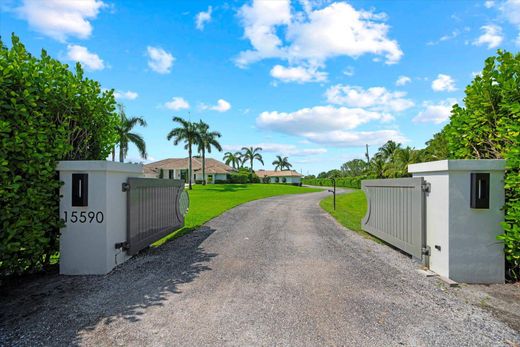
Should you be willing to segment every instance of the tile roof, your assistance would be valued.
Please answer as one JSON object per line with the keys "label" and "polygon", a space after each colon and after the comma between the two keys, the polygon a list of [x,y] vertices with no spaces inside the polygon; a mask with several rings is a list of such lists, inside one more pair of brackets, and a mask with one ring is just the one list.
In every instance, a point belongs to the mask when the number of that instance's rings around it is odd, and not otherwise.
{"label": "tile roof", "polygon": [[280,171],[266,170],[259,170],[255,171],[256,175],[261,178],[266,176],[271,177],[302,177],[304,176],[294,170],[284,170]]}
{"label": "tile roof", "polygon": [[[170,158],[158,161],[147,164],[144,167],[144,172],[149,174],[154,173],[158,173],[161,168],[165,170],[174,169],[188,169],[189,165],[189,158]],[[236,170],[229,166],[215,159],[211,158],[206,158],[206,173],[211,174],[225,174],[234,172]],[[197,173],[202,172],[202,158],[198,157],[192,157],[192,166],[193,172]]]}

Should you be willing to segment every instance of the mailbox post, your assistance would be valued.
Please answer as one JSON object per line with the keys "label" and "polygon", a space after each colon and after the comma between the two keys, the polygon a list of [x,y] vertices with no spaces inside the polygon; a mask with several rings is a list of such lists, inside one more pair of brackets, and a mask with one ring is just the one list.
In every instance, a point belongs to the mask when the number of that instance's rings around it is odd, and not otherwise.
{"label": "mailbox post", "polygon": [[65,227],[61,230],[60,245],[60,273],[68,275],[105,274],[110,272],[115,266],[130,258],[124,250],[113,247],[116,243],[126,241],[126,194],[122,189],[122,184],[126,182],[128,177],[144,177],[143,166],[139,164],[129,164],[105,161],[60,161],[57,168],[60,173],[60,180],[64,182],[60,190],[60,217],[65,221]]}

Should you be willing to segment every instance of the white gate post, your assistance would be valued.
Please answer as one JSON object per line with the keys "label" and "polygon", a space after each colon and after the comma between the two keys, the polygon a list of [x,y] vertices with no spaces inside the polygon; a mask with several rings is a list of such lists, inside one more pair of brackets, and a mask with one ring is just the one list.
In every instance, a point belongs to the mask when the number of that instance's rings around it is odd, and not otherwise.
{"label": "white gate post", "polygon": [[60,161],[57,168],[60,173],[60,180],[64,182],[60,190],[60,217],[65,220],[66,226],[61,229],[60,246],[60,274],[72,275],[105,274],[109,272],[117,265],[127,260],[129,256],[121,249],[116,249],[114,244],[126,241],[127,206],[126,193],[122,191],[122,184],[126,182],[128,177],[144,177],[143,165],[104,161]]}
{"label": "white gate post", "polygon": [[500,224],[504,219],[503,207],[505,198],[504,189],[504,180],[505,160],[442,160],[408,165],[408,170],[415,177],[423,177],[431,186],[430,192],[426,192],[426,232],[427,244],[430,248],[430,269],[442,276],[464,283],[504,283],[505,268],[503,245],[495,237],[503,232]]}

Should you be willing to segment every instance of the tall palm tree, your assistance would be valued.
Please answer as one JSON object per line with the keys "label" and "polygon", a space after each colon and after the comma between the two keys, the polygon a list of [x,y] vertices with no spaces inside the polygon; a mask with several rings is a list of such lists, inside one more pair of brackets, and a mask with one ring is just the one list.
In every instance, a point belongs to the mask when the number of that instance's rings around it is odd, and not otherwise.
{"label": "tall palm tree", "polygon": [[280,155],[276,155],[276,160],[272,162],[272,165],[275,165],[275,170],[276,172],[279,168],[282,172],[284,169],[290,170],[292,166],[288,161],[288,157],[283,157],[283,159]]}
{"label": "tall palm tree", "polygon": [[209,125],[201,120],[200,120],[197,127],[199,134],[198,150],[202,155],[202,165],[203,185],[206,185],[206,178],[205,169],[206,165],[205,160],[205,155],[206,151],[210,154],[213,147],[219,151],[222,151],[222,148],[220,144],[217,139],[221,137],[220,133],[216,131],[209,131]]}
{"label": "tall palm tree", "polygon": [[387,141],[382,147],[379,148],[379,152],[382,154],[385,161],[392,161],[395,153],[401,148],[401,144],[395,142],[391,140]]}
{"label": "tall palm tree", "polygon": [[[137,148],[141,157],[145,160],[147,158],[146,145],[142,136],[138,134],[131,132],[133,128],[137,125],[145,127],[147,125],[144,119],[140,117],[135,117],[127,118],[123,104],[118,104],[118,111],[120,118],[120,124],[116,125],[116,130],[118,138],[119,154],[119,161],[123,162],[127,155],[129,143],[133,143]],[[112,152],[112,160],[115,161],[115,146]]]}
{"label": "tall palm tree", "polygon": [[244,152],[242,156],[243,160],[243,162],[248,161],[251,163],[250,170],[251,176],[253,173],[253,163],[255,159],[264,165],[263,159],[261,154],[259,153],[262,149],[261,147],[257,147],[255,148],[251,146],[252,147],[243,147],[242,149]]}
{"label": "tall palm tree", "polygon": [[167,138],[169,140],[173,139],[173,144],[177,146],[180,142],[184,142],[185,144],[184,148],[188,150],[189,160],[189,189],[192,190],[192,146],[198,144],[200,141],[199,129],[198,129],[197,125],[184,119],[180,117],[173,117],[172,121],[179,124],[180,126],[173,129],[168,133]]}
{"label": "tall palm tree", "polygon": [[224,154],[223,161],[224,159],[226,165],[231,165],[234,169],[238,169],[240,167],[241,163],[241,153],[239,152],[231,153],[233,152],[227,152]]}

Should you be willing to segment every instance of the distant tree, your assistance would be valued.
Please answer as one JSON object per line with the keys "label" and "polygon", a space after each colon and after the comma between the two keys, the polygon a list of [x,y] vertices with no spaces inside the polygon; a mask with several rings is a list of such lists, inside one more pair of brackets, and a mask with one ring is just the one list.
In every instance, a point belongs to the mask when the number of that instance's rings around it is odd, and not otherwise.
{"label": "distant tree", "polygon": [[199,135],[197,144],[199,153],[203,154],[202,155],[202,165],[203,185],[206,185],[206,160],[205,155],[206,151],[210,154],[213,147],[219,151],[222,151],[222,148],[218,140],[222,135],[218,132],[209,130],[209,125],[201,120],[196,124]]}
{"label": "distant tree", "polygon": [[292,166],[289,162],[288,159],[288,157],[283,157],[283,158],[279,155],[277,155],[276,158],[277,159],[272,162],[272,165],[275,165],[275,170],[276,172],[279,168],[282,172],[284,169],[289,170],[290,170]]}
{"label": "distant tree", "polygon": [[226,152],[224,155],[223,159],[226,165],[230,165],[235,169],[236,169],[240,168],[241,164],[241,153],[239,152],[231,153],[233,152]]}
{"label": "distant tree", "polygon": [[[132,132],[133,128],[137,125],[145,127],[147,125],[145,121],[142,117],[134,117],[128,118],[126,115],[124,105],[118,103],[118,112],[120,119],[120,124],[116,125],[116,130],[118,138],[119,156],[119,161],[123,162],[127,155],[129,143],[133,143],[137,148],[141,157],[145,160],[147,157],[145,141],[141,135]],[[115,149],[112,150],[112,160],[115,161]]]}
{"label": "distant tree", "polygon": [[199,130],[197,125],[184,119],[180,117],[173,117],[172,120],[180,125],[179,127],[173,129],[168,133],[167,138],[169,140],[173,139],[173,144],[177,146],[180,142],[184,142],[185,144],[184,148],[188,150],[189,160],[189,168],[188,173],[189,189],[192,190],[192,146],[200,143],[200,137]]}
{"label": "distant tree", "polygon": [[448,159],[449,155],[448,142],[446,136],[446,131],[443,129],[442,131],[437,133],[433,135],[433,138],[426,142],[426,147],[423,152],[423,161],[431,161]]}
{"label": "distant tree", "polygon": [[317,178],[321,179],[322,178],[327,178],[327,172],[320,172],[317,177]]}
{"label": "distant tree", "polygon": [[341,169],[346,176],[353,176],[351,177],[361,176],[365,174],[368,168],[368,164],[364,160],[358,159],[354,159],[344,163],[341,167]]}
{"label": "distant tree", "polygon": [[379,148],[379,152],[382,158],[386,161],[392,161],[395,153],[400,147],[401,149],[401,144],[399,144],[391,140],[387,142],[383,145],[383,146]]}
{"label": "distant tree", "polygon": [[377,153],[371,158],[370,163],[370,175],[375,177],[376,178],[384,178],[385,176],[385,160],[383,156],[379,153]]}
{"label": "distant tree", "polygon": [[327,175],[326,178],[339,178],[343,176],[342,171],[337,169],[333,169],[329,171],[328,171],[326,175]]}
{"label": "distant tree", "polygon": [[255,148],[251,146],[252,147],[244,147],[241,149],[245,152],[243,152],[243,160],[245,161],[249,161],[251,165],[250,168],[250,173],[252,176],[253,172],[253,163],[256,159],[258,161],[264,165],[263,159],[261,153],[260,155],[260,151],[262,151],[262,147],[257,147]]}

